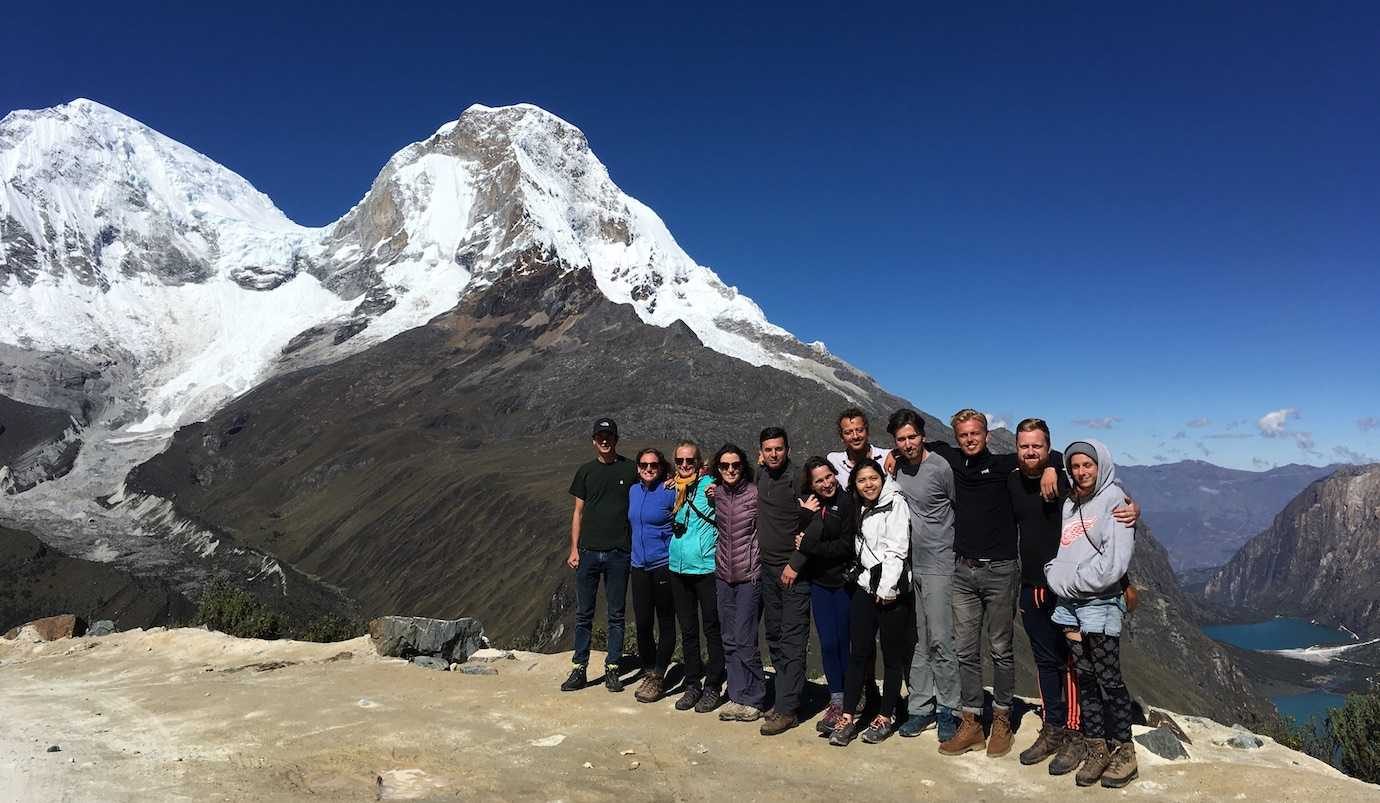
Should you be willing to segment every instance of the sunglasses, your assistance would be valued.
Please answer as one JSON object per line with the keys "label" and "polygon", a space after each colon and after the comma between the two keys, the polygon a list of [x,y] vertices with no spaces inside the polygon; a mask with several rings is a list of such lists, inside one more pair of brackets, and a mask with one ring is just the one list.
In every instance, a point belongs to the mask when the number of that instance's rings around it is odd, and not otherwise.
{"label": "sunglasses", "polygon": [[740,460],[735,462],[718,462],[718,468],[722,471],[739,471],[742,464]]}
{"label": "sunglasses", "polygon": [[694,465],[696,461],[695,458],[675,458],[674,461],[676,465]]}
{"label": "sunglasses", "polygon": [[654,469],[659,467],[659,463],[655,462],[638,462],[638,467],[642,469]]}

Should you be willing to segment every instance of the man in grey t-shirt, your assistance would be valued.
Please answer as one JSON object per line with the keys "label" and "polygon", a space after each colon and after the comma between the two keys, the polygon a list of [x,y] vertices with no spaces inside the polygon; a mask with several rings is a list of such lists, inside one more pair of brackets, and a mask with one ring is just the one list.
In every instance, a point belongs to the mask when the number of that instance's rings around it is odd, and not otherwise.
{"label": "man in grey t-shirt", "polygon": [[955,516],[953,506],[956,491],[953,471],[948,461],[924,448],[924,420],[912,409],[900,409],[888,421],[888,432],[893,436],[899,457],[894,480],[910,508],[911,528],[910,556],[915,603],[917,641],[909,676],[908,717],[897,731],[903,736],[917,736],[931,724],[937,722],[940,742],[953,737],[957,724],[954,713],[960,703],[961,688],[953,636],[951,591],[954,565]]}

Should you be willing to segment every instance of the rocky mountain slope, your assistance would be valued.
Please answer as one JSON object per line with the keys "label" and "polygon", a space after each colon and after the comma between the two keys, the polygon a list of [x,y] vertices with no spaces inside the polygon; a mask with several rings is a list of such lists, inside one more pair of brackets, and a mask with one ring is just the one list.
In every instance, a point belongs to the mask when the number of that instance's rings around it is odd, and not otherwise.
{"label": "rocky mountain slope", "polygon": [[1118,467],[1118,477],[1143,508],[1146,520],[1153,526],[1177,573],[1201,567],[1219,567],[1253,536],[1265,529],[1280,510],[1310,483],[1334,472],[1337,465],[1321,467],[1293,464],[1258,472],[1225,468],[1195,459],[1160,465]]}
{"label": "rocky mountain slope", "polygon": [[[948,799],[1068,800],[1076,792],[1071,778],[1020,765],[1015,753],[1032,743],[1039,723],[1031,712],[1019,720],[1014,753],[995,760],[979,752],[951,758],[938,755],[933,729],[915,738],[833,749],[816,736],[811,722],[775,738],[760,737],[756,727],[674,710],[671,699],[646,706],[597,686],[571,695],[555,691],[568,668],[569,656],[525,653],[477,664],[491,675],[431,671],[375,655],[368,639],[332,644],[243,640],[198,630],[156,630],[38,644],[0,640],[0,697],[7,723],[0,735],[0,797],[11,800],[130,801],[155,799],[287,801],[317,796],[322,799],[657,800]],[[1375,800],[1380,791],[1264,737],[1257,749],[1229,747],[1234,731],[1211,720],[1173,714],[1189,739],[1188,758],[1170,761],[1139,748],[1140,778],[1116,797],[1137,800]]]}
{"label": "rocky mountain slope", "polygon": [[1380,552],[1380,465],[1339,468],[1333,475],[1310,485],[1279,514],[1270,527],[1251,540],[1206,586],[1204,594],[1213,602],[1249,608],[1268,613],[1304,616],[1347,627],[1364,637],[1380,635]]}

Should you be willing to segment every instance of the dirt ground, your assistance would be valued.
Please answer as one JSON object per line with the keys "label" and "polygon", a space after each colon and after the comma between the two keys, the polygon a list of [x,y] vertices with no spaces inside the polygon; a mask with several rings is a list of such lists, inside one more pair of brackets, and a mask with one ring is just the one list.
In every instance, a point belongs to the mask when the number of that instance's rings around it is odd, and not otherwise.
{"label": "dirt ground", "polygon": [[1021,767],[1015,753],[1032,742],[1039,723],[1027,714],[1012,754],[995,761],[977,753],[951,759],[937,754],[933,729],[916,738],[831,749],[808,724],[775,738],[763,738],[754,726],[675,710],[670,699],[646,706],[634,701],[631,688],[616,697],[599,686],[568,695],[556,691],[568,668],[568,655],[526,655],[472,663],[497,669],[496,676],[433,671],[377,656],[366,638],[334,644],[245,640],[195,629],[151,630],[41,644],[0,640],[0,800],[71,801],[378,799],[590,801],[595,800],[763,800],[1064,799],[1073,793],[1093,798],[1176,800],[1380,800],[1380,791],[1272,742],[1250,752],[1219,745],[1228,729],[1204,719],[1178,718],[1193,742],[1190,760],[1169,762],[1140,749],[1141,778],[1125,790],[1075,789],[1071,776],[1051,778],[1042,767]]}

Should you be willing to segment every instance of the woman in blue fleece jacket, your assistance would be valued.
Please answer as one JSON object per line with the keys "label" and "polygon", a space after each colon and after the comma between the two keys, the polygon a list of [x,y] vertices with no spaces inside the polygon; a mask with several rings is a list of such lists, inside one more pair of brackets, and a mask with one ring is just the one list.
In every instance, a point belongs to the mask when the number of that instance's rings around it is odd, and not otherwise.
{"label": "woman in blue fleece jacket", "polygon": [[635,695],[638,702],[650,703],[660,699],[664,692],[664,679],[675,648],[676,632],[675,606],[670,580],[669,545],[673,535],[672,524],[676,492],[664,483],[670,467],[660,450],[649,448],[637,453],[636,462],[639,482],[630,488],[628,514],[632,532],[631,574],[630,579],[639,657],[642,663],[643,680]]}

